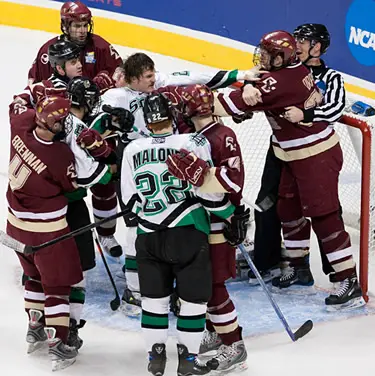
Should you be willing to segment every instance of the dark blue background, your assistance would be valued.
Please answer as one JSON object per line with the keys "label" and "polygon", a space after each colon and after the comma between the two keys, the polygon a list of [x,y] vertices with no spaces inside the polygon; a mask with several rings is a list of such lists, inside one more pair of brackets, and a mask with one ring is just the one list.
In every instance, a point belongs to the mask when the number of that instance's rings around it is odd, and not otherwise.
{"label": "dark blue background", "polygon": [[[347,43],[345,33],[345,25],[346,13],[353,0],[265,0],[261,1],[245,0],[152,0],[146,1],[139,0],[133,1],[121,0],[122,6],[113,6],[113,0],[81,0],[89,6],[143,18],[172,24],[229,38],[254,45],[256,45],[263,34],[270,31],[281,29],[292,31],[297,25],[308,22],[325,24],[330,32],[332,39],[332,44],[325,59],[328,64],[338,70],[373,82],[375,81],[375,68],[362,65],[352,56]],[[374,16],[374,33],[375,31],[375,14]]]}

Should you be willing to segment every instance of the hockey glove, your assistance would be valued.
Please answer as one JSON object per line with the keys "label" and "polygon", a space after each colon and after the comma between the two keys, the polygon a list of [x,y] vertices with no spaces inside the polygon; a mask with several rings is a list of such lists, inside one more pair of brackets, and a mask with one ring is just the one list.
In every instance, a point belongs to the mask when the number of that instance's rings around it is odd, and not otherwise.
{"label": "hockey glove", "polygon": [[237,124],[239,124],[246,120],[252,119],[253,115],[253,112],[249,112],[242,115],[233,115],[232,117],[233,121]]}
{"label": "hockey glove", "polygon": [[112,151],[107,142],[103,140],[99,132],[93,129],[85,128],[80,134],[77,138],[76,142],[82,148],[87,150],[90,155],[96,159],[101,158],[106,158],[110,155]]}
{"label": "hockey glove", "polygon": [[100,95],[104,94],[106,91],[112,88],[115,88],[115,82],[110,76],[108,71],[101,71],[93,78],[93,82],[98,86],[100,93]]}
{"label": "hockey glove", "polygon": [[210,167],[208,166],[207,162],[199,158],[193,153],[183,149],[181,149],[179,153],[169,156],[166,162],[169,172],[176,177],[182,180],[187,180],[193,185],[198,187],[202,186],[204,182],[204,178]]}
{"label": "hockey glove", "polygon": [[118,131],[122,133],[126,133],[131,132],[135,120],[133,114],[129,111],[123,108],[118,107],[114,107],[107,105],[102,106],[103,111],[111,115],[109,119],[107,117],[107,122],[105,125],[106,128],[113,131]]}
{"label": "hockey glove", "polygon": [[33,84],[28,87],[30,91],[34,104],[35,104],[42,98],[48,96],[64,96],[66,92],[66,88],[54,88],[50,82],[48,81],[45,81],[34,84]]}
{"label": "hockey glove", "polygon": [[228,243],[233,246],[236,246],[240,244],[245,240],[249,224],[250,216],[250,209],[248,208],[245,210],[244,204],[236,208],[230,223],[225,223],[224,230],[224,235]]}

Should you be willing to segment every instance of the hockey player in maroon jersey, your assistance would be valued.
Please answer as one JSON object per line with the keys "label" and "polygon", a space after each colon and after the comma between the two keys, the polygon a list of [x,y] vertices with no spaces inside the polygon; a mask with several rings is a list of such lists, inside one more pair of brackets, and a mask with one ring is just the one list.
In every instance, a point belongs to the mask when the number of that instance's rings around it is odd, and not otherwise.
{"label": "hockey player in maroon jersey", "polygon": [[[197,133],[204,135],[210,144],[211,154],[214,167],[209,170],[200,189],[209,192],[227,192],[230,202],[237,207],[234,215],[231,220],[231,225],[242,234],[239,239],[230,239],[227,234],[226,227],[221,219],[211,213],[211,229],[209,237],[210,256],[212,265],[212,277],[213,281],[212,294],[207,307],[206,331],[200,349],[200,355],[218,349],[217,355],[206,364],[215,371],[225,372],[246,368],[247,353],[242,337],[242,329],[238,324],[236,310],[225,286],[225,281],[236,276],[235,246],[245,240],[249,215],[249,209],[245,210],[241,202],[244,183],[244,169],[241,150],[233,130],[219,122],[212,116],[214,96],[210,89],[203,85],[192,85],[184,88],[175,88],[182,101],[182,113],[185,119],[190,119]],[[193,185],[197,185],[188,175],[196,177],[202,169],[194,164],[194,158],[199,161],[197,157],[192,154],[186,153],[185,155],[177,154],[170,156],[167,164],[170,173],[183,180],[189,180]],[[184,173],[189,169],[189,174]]]}
{"label": "hockey player in maroon jersey", "polygon": [[[9,183],[7,193],[8,209],[7,234],[17,240],[30,245],[38,245],[70,232],[66,219],[66,215],[68,200],[63,193],[73,191],[77,188],[73,154],[65,143],[54,141],[56,135],[64,130],[64,121],[70,110],[70,102],[67,98],[47,96],[38,101],[35,109],[19,96],[10,106],[11,142],[9,172]],[[65,368],[74,362],[77,355],[77,350],[67,345],[70,312],[69,297],[71,286],[82,280],[82,273],[78,251],[74,239],[70,238],[62,242],[40,250],[31,255],[17,254],[24,271],[29,277],[25,284],[25,309],[29,317],[29,324],[26,340],[29,344],[28,353],[35,352],[48,338],[49,350],[53,370]]]}
{"label": "hockey player in maroon jersey", "polygon": [[[52,83],[55,88],[66,88],[71,80],[77,76],[82,76],[82,65],[78,59],[79,55],[79,49],[76,45],[69,41],[63,41],[61,40],[56,42],[48,47],[49,64],[53,67],[53,73],[48,80]],[[116,210],[117,206],[117,200],[114,183],[111,182],[107,184],[96,184],[91,188],[92,194],[93,213],[96,221],[112,215]],[[114,257],[119,257],[122,253],[122,249],[114,236],[116,229],[116,220],[114,220],[104,226],[98,227],[98,232],[102,246],[107,253]],[[91,234],[87,233],[77,238],[78,242],[82,237],[82,247],[84,248],[88,246],[87,238],[91,239],[92,247],[94,247],[92,240]],[[87,212],[87,208],[83,200],[79,200],[79,202],[72,203],[71,208],[75,207],[78,211],[82,209]],[[75,215],[69,216],[79,227],[85,224]],[[114,148],[115,143],[113,141],[110,145]],[[87,213],[86,220],[90,220]]]}
{"label": "hockey player in maroon jersey", "polygon": [[48,47],[52,44],[59,40],[68,40],[76,44],[81,50],[80,55],[80,59],[82,66],[82,75],[94,80],[101,90],[104,90],[115,86],[112,77],[117,67],[123,62],[113,46],[101,37],[92,33],[93,27],[92,13],[87,6],[79,1],[68,1],[62,5],[60,13],[62,35],[51,39],[44,44],[40,49],[28,75],[29,83],[37,82],[48,79],[54,71],[49,63],[48,54]]}
{"label": "hockey player in maroon jersey", "polygon": [[325,302],[328,310],[359,306],[363,304],[362,292],[358,282],[349,235],[346,231],[339,212],[340,206],[338,194],[338,180],[343,161],[339,139],[332,126],[327,121],[319,121],[312,123],[291,123],[283,116],[287,107],[293,106],[307,110],[320,104],[322,96],[319,92],[309,69],[296,59],[296,43],[292,35],[283,31],[276,31],[263,36],[254,58],[265,69],[269,70],[255,86],[261,91],[261,102],[252,106],[246,105],[239,90],[226,94],[218,94],[215,100],[215,113],[221,116],[230,115],[240,116],[252,111],[264,111],[272,128],[272,143],[275,154],[283,163],[277,208],[281,222],[287,255],[290,261],[290,270],[279,279],[277,284],[280,289],[289,288],[294,285],[312,286],[313,280],[307,259],[309,255],[311,226],[319,240],[340,284],[336,291],[326,298]]}

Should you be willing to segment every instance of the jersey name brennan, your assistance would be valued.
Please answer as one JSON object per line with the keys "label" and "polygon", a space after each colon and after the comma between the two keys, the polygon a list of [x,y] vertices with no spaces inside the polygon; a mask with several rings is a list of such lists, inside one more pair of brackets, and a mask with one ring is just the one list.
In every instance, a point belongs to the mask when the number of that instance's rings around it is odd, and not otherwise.
{"label": "jersey name brennan", "polygon": [[28,149],[22,140],[18,135],[15,135],[12,140],[12,144],[13,146],[17,152],[30,168],[32,168],[35,172],[39,174],[44,171],[47,167],[45,163],[44,163]]}

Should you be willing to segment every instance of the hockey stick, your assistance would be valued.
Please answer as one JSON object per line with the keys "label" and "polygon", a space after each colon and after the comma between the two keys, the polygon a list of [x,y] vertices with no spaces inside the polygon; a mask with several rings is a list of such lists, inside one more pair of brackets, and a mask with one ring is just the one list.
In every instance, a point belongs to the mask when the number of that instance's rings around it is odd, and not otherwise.
{"label": "hockey stick", "polygon": [[109,268],[103,251],[98,237],[97,232],[95,229],[93,232],[95,242],[97,246],[99,252],[103,261],[103,263],[112,286],[115,292],[115,298],[110,302],[110,306],[113,311],[116,311],[119,307],[121,303],[121,299],[117,289],[111,272]]}
{"label": "hockey stick", "polygon": [[36,246],[25,245],[25,244],[15,239],[8,235],[4,232],[0,230],[0,243],[20,253],[27,255],[34,253],[39,250],[57,243],[64,240],[74,237],[83,233],[101,226],[102,225],[117,218],[124,216],[129,213],[129,210],[125,210],[111,216],[73,231],[56,238],[49,241]]}
{"label": "hockey stick", "polygon": [[250,268],[254,274],[261,285],[262,288],[266,294],[274,309],[276,313],[281,321],[289,336],[292,340],[294,342],[301,338],[310,332],[313,327],[313,323],[311,320],[307,320],[296,332],[293,332],[276,302],[275,301],[272,296],[266,285],[254,264],[249,255],[244,248],[243,244],[239,244],[238,247],[248,264]]}

